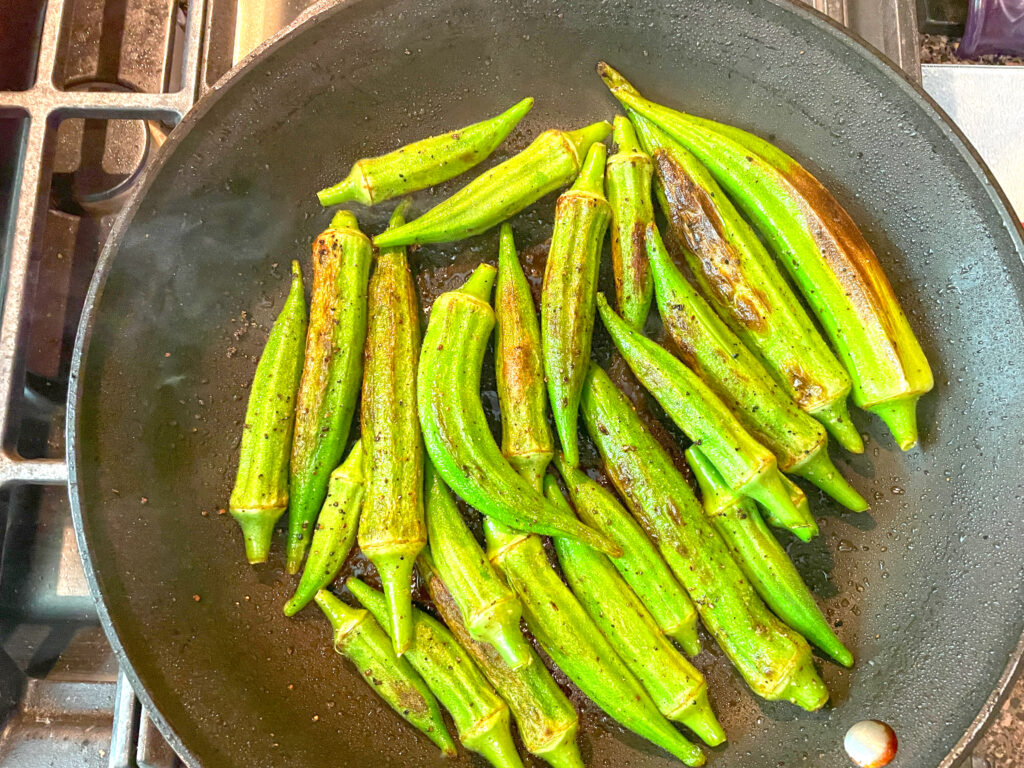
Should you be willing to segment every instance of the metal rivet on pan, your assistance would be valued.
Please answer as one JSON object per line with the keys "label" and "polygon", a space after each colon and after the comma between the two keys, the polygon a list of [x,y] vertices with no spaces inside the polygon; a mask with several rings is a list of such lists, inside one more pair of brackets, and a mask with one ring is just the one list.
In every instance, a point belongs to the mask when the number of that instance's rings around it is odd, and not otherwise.
{"label": "metal rivet on pan", "polygon": [[880,768],[889,764],[897,753],[897,737],[892,728],[886,723],[876,720],[864,720],[853,725],[847,732],[844,739],[844,746],[848,755],[854,763],[862,768]]}

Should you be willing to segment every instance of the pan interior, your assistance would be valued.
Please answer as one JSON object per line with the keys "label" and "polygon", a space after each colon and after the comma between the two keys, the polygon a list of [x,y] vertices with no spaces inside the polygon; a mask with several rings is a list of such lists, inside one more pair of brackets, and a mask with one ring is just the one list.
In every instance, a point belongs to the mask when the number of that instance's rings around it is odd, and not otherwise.
{"label": "pan interior", "polygon": [[[820,539],[790,550],[859,663],[851,673],[822,663],[834,705],[816,714],[752,699],[715,649],[699,658],[730,742],[710,759],[734,767],[843,764],[841,736],[858,719],[881,718],[898,731],[903,768],[934,768],[969,727],[1013,655],[1024,621],[1021,569],[1024,389],[1019,238],[975,163],[909,85],[823,22],[786,6],[747,0],[484,4],[453,0],[360,0],[332,9],[265,53],[211,96],[178,128],[101,264],[99,290],[86,321],[82,364],[72,407],[74,503],[89,572],[120,650],[185,756],[197,766],[428,766],[442,763],[436,750],[384,707],[330,647],[327,626],[313,608],[288,621],[279,610],[295,582],[283,574],[280,537],[268,567],[245,566],[236,526],[221,510],[230,492],[249,381],[270,324],[283,302],[291,258],[308,265],[309,243],[330,217],[317,206],[314,191],[344,176],[352,160],[489,116],[527,95],[537,97],[534,110],[490,162],[504,159],[549,125],[570,128],[615,114],[615,105],[592,70],[597,60],[608,59],[652,98],[755,130],[805,161],[848,207],[882,260],[935,368],[936,389],[920,403],[923,449],[901,455],[876,419],[853,416],[869,440],[864,456],[834,458],[873,506],[867,515],[843,514],[815,493],[811,504],[823,519]],[[419,249],[412,260],[425,304],[497,249],[493,233],[464,243]],[[588,765],[668,766],[672,760],[586,708],[580,742]],[[513,222],[521,248],[549,234],[553,199],[549,197]],[[465,182],[460,179],[414,198],[421,211]],[[391,210],[356,210],[364,228],[379,232]]]}

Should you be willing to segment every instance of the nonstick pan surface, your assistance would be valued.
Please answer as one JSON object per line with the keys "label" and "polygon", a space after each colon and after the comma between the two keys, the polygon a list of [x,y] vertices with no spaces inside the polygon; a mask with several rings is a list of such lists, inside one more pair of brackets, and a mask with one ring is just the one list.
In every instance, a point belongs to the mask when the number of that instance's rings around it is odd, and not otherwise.
{"label": "nonstick pan surface", "polygon": [[[1020,231],[977,157],[923,95],[889,66],[822,18],[783,2],[764,0],[484,3],[465,0],[356,0],[313,13],[209,93],[173,132],[108,244],[92,287],[79,339],[69,419],[73,509],[87,570],[105,627],[140,694],[187,763],[205,767],[447,766],[432,746],[383,706],[330,646],[328,627],[314,608],[289,621],[279,611],[295,583],[283,573],[280,537],[268,566],[246,566],[237,527],[225,514],[249,385],[258,355],[287,288],[288,261],[308,258],[310,241],[328,221],[313,192],[343,176],[353,159],[480,119],[532,94],[537,106],[490,163],[520,149],[543,127],[574,127],[615,114],[616,106],[593,71],[597,60],[607,59],[652,98],[754,130],[804,161],[845,204],[879,254],[933,364],[937,388],[921,402],[922,447],[902,455],[876,419],[853,416],[869,441],[864,456],[835,459],[873,506],[865,515],[844,514],[816,493],[810,499],[823,524],[818,540],[789,549],[858,662],[849,672],[821,663],[834,702],[818,714],[754,699],[714,649],[698,658],[730,742],[709,753],[710,762],[735,768],[845,765],[841,737],[854,721],[878,717],[897,729],[902,768],[948,766],[978,729],[1019,659],[1024,610],[1021,546],[1024,541],[1024,376]],[[590,766],[668,766],[673,760],[583,706],[581,746]],[[497,250],[493,233],[462,243],[420,249],[412,259],[424,305]],[[553,199],[546,199],[513,222],[523,248],[548,237]],[[356,212],[367,231],[382,229],[391,206]],[[421,211],[466,181],[460,179],[414,198]]]}

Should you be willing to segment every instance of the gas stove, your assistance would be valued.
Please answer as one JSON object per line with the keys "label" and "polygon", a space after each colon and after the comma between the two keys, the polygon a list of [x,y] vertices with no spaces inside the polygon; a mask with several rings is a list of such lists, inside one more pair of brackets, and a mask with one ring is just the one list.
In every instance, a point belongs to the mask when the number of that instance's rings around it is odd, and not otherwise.
{"label": "gas stove", "polygon": [[[0,20],[0,240],[6,269],[0,331],[0,756],[0,768],[168,768],[183,765],[162,738],[121,673],[99,624],[79,559],[66,492],[67,470],[64,460],[64,410],[74,336],[92,271],[113,221],[142,170],[171,129],[210,85],[259,44],[311,5],[307,0],[5,0]],[[860,34],[917,80],[921,78],[914,7],[912,0],[812,0],[815,7]],[[1024,685],[1018,685],[965,765],[975,768],[1024,767]]]}

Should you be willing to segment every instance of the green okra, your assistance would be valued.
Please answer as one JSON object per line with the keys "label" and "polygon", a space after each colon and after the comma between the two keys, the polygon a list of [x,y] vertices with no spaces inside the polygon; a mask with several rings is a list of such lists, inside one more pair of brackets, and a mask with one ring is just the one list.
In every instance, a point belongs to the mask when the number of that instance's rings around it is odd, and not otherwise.
{"label": "green okra", "polygon": [[542,133],[525,150],[482,174],[452,196],[415,220],[393,230],[389,230],[375,237],[375,244],[380,247],[454,241],[479,234],[504,221],[545,195],[564,186],[576,176],[591,144],[605,139],[612,127],[604,121],[573,131],[549,130]]}
{"label": "green okra", "polygon": [[229,512],[241,527],[248,561],[252,564],[266,562],[275,525],[288,506],[288,459],[292,443],[295,398],[301,372],[307,318],[301,271],[298,261],[293,261],[289,293],[272,329],[260,358],[250,390],[235,484],[229,500]]}
{"label": "green okra", "polygon": [[[361,404],[362,441],[367,463],[367,487],[358,533],[359,547],[378,570],[388,600],[396,653],[403,654],[411,638],[411,585],[416,557],[427,542],[423,497],[424,452],[416,408],[416,374],[420,344],[419,305],[404,246],[380,250],[369,288],[370,316],[364,355],[364,373]],[[402,224],[405,205],[399,205],[391,219],[392,228]]]}
{"label": "green okra", "polygon": [[292,616],[307,605],[315,597],[316,593],[330,584],[338,574],[354,545],[365,488],[363,449],[361,440],[357,440],[345,461],[331,473],[327,497],[316,522],[309,553],[297,588],[293,596],[284,606],[285,615]]}
{"label": "green okra", "polygon": [[597,300],[602,320],[618,350],[640,382],[655,398],[689,439],[702,447],[708,457],[736,493],[754,499],[772,511],[776,519],[802,540],[807,541],[818,533],[818,528],[812,516],[796,507],[778,469],[775,456],[749,433],[727,406],[700,377],[667,350],[628,326],[610,307],[602,293]]}
{"label": "green okra", "polygon": [[647,238],[648,255],[655,283],[655,295],[662,320],[682,359],[728,406],[751,435],[774,454],[780,470],[809,480],[849,509],[862,512],[868,504],[836,469],[828,454],[826,432],[820,423],[799,409],[794,401],[785,394],[752,352],[743,344],[686,279],[672,261],[656,229],[652,227]]}
{"label": "green okra", "polygon": [[590,358],[598,276],[605,233],[611,218],[611,208],[603,193],[606,149],[603,144],[595,143],[591,147],[574,186],[560,196],[556,205],[553,233],[544,276],[541,303],[541,335],[544,370],[555,424],[566,461],[572,466],[578,465],[577,427],[579,395]]}
{"label": "green okra", "polygon": [[515,470],[539,490],[541,481],[554,454],[553,437],[546,417],[547,399],[541,356],[540,328],[530,289],[516,253],[511,226],[503,224],[501,230],[495,298],[495,365],[502,424],[502,453]]}
{"label": "green okra", "polygon": [[474,640],[463,621],[460,610],[427,549],[420,556],[418,563],[433,604],[457,640],[470,655],[502,698],[506,701],[517,724],[521,740],[528,751],[544,759],[554,768],[584,768],[576,740],[578,731],[578,716],[575,709],[532,648],[528,646],[529,662],[523,666],[513,669],[490,644]]}
{"label": "green okra", "polygon": [[612,210],[611,247],[613,271],[618,311],[625,321],[635,329],[642,330],[648,316],[653,296],[653,284],[647,260],[644,240],[648,226],[654,219],[651,197],[651,184],[654,170],[652,159],[640,146],[629,120],[620,114],[614,118],[613,138],[617,151],[608,158],[606,168],[607,197]]}
{"label": "green okra", "polygon": [[332,624],[334,649],[352,662],[356,670],[373,690],[396,712],[425,735],[449,757],[454,757],[458,752],[446,727],[436,700],[424,681],[407,660],[397,657],[393,650],[391,641],[367,610],[351,608],[328,591],[320,590],[314,599]]}
{"label": "green okra", "polygon": [[688,655],[695,656],[701,651],[697,627],[698,617],[696,607],[667,565],[648,536],[611,493],[580,470],[571,468],[556,456],[556,464],[565,483],[577,512],[582,520],[603,533],[622,549],[623,554],[611,562],[654,619],[658,627],[668,636],[677,641]]}
{"label": "green okra", "polygon": [[361,159],[355,162],[348,176],[337,184],[316,193],[321,205],[328,206],[350,202],[358,202],[369,206],[438,184],[461,174],[488,157],[532,108],[533,98],[526,98],[502,113],[486,120],[443,134],[414,142],[382,156]]}
{"label": "green okra", "polygon": [[331,472],[338,466],[347,442],[362,376],[363,349],[367,327],[367,292],[372,255],[370,241],[359,229],[355,218],[349,211],[339,211],[313,244],[312,253],[314,276],[304,363],[296,405],[295,427],[290,466],[291,472],[286,568],[289,573],[297,573],[308,548],[314,522],[326,496]]}
{"label": "green okra", "polygon": [[602,457],[607,472],[636,519],[653,540],[698,607],[703,623],[755,693],[769,700],[788,700],[807,710],[819,709],[828,700],[828,692],[813,666],[810,648],[802,637],[772,615],[732,557],[724,541],[704,515],[693,492],[658,441],[648,431],[630,403],[602,369],[593,364],[585,387],[581,406],[586,426]]}
{"label": "green okra", "polygon": [[631,114],[644,147],[652,153],[658,179],[657,194],[672,233],[705,297],[709,300],[736,335],[750,348],[800,408],[816,418],[843,447],[857,454],[864,451],[863,439],[849,416],[846,400],[851,388],[851,378],[826,343],[760,240],[722,191],[708,170],[688,151],[645,118]]}
{"label": "green okra", "polygon": [[520,629],[522,609],[519,600],[496,572],[465,522],[449,490],[439,475],[430,468],[427,474],[426,524],[433,561],[459,609],[463,621],[472,639],[492,645],[511,668],[518,668],[531,662],[530,649]]}
{"label": "green okra", "polygon": [[662,748],[692,767],[702,765],[706,759],[700,749],[679,733],[661,713],[651,698],[549,563],[539,536],[512,532],[489,518],[484,518],[484,527],[489,557],[522,600],[524,617],[531,632],[545,651],[577,687],[606,713],[625,727]]}
{"label": "green okra", "polygon": [[764,523],[755,505],[734,495],[706,456],[694,445],[686,451],[686,457],[701,489],[704,511],[733,553],[736,561],[767,605],[787,624],[842,665],[852,667],[853,657],[835,635],[785,551]]}
{"label": "green okra", "polygon": [[[676,649],[660,630],[648,611],[605,556],[560,536],[553,540],[561,568],[573,593],[628,667],[642,684],[665,717],[687,726],[707,744],[714,746],[725,742],[725,733],[710,707],[705,679]],[[573,513],[552,475],[544,479],[548,498]]]}
{"label": "green okra", "polygon": [[[512,740],[508,705],[501,698],[447,628],[437,620],[413,607],[412,612],[413,635],[405,656],[451,715],[461,742],[466,748],[482,755],[497,768],[522,768],[522,764]],[[346,583],[351,592],[379,623],[386,628],[393,625],[385,596],[358,579],[350,578]]]}
{"label": "green okra", "polygon": [[519,475],[502,455],[490,432],[479,395],[483,357],[494,323],[494,313],[488,301],[496,272],[494,267],[482,263],[460,289],[442,294],[434,302],[422,349],[417,379],[419,416],[426,448],[434,467],[448,486],[471,506],[513,528],[549,535],[568,535],[615,556],[619,551],[611,542],[574,518],[568,518]]}
{"label": "green okra", "polygon": [[935,384],[929,363],[874,252],[849,214],[817,179],[792,158],[768,142],[739,129],[697,118],[646,100],[615,70],[602,62],[598,69],[613,94],[625,107],[654,122],[699,159],[763,235],[810,305],[851,377],[854,403],[882,418],[904,451],[917,443],[916,403]]}

